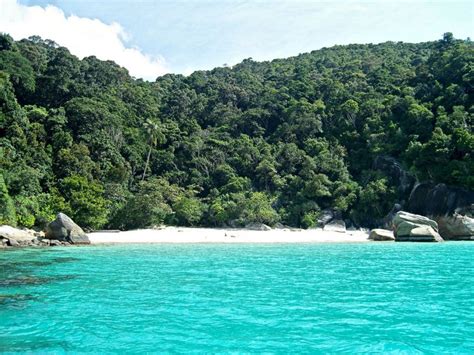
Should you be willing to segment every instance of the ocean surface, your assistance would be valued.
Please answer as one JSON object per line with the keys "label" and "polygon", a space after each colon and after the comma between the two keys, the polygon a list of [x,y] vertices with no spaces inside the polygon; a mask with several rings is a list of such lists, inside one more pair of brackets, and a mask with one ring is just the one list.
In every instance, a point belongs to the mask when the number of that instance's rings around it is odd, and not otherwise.
{"label": "ocean surface", "polygon": [[172,352],[177,353],[229,353],[338,353],[342,352],[433,353],[474,353],[474,243],[464,242],[434,244],[396,243],[336,244],[232,245],[135,245],[29,249],[0,251],[0,352],[61,353],[67,352],[118,353]]}

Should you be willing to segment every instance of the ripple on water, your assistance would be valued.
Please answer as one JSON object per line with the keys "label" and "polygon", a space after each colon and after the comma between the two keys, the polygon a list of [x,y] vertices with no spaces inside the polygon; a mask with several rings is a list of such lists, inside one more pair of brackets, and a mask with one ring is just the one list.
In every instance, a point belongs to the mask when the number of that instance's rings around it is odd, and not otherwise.
{"label": "ripple on water", "polygon": [[[181,352],[340,352],[471,353],[474,348],[474,308],[472,300],[474,293],[474,243],[446,243],[442,245],[375,243],[371,244],[308,245],[139,245],[65,249],[60,252],[9,253],[8,261],[0,252],[0,263],[30,261],[54,263],[29,269],[20,270],[5,287],[14,295],[21,292],[35,295],[35,299],[25,299],[26,307],[0,307],[0,351],[65,352],[154,352],[158,351]],[[18,282],[32,276],[46,282]]]}

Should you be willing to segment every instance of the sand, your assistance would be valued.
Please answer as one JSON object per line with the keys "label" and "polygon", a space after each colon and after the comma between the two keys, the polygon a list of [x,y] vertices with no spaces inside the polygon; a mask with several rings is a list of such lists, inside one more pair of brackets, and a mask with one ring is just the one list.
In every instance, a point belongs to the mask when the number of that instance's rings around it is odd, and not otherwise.
{"label": "sand", "polygon": [[275,229],[268,231],[258,231],[242,229],[222,229],[200,228],[174,227],[167,227],[159,229],[147,229],[118,232],[96,232],[87,234],[92,244],[140,243],[337,243],[341,242],[345,243],[350,242],[358,243],[363,242],[368,242],[369,231],[363,231],[359,230],[342,232],[334,231],[327,231],[320,229],[305,230],[293,229]]}

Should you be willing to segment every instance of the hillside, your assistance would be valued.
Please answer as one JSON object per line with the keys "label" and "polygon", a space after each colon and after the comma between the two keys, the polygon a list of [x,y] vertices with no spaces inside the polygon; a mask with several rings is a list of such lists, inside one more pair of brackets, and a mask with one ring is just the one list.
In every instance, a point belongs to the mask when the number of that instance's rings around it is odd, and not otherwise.
{"label": "hillside", "polygon": [[[181,225],[234,226],[255,222],[313,227],[324,209],[331,208],[357,226],[372,226],[397,203],[406,199],[409,189],[400,184],[400,175],[420,181],[430,180],[474,190],[474,46],[471,41],[458,40],[448,33],[439,41],[416,44],[387,42],[382,44],[335,46],[290,58],[258,63],[248,58],[234,67],[195,72],[191,76],[166,75],[151,83],[131,78],[123,67],[91,57],[80,60],[53,42],[36,37],[15,42],[7,35],[0,35],[0,222],[30,227],[43,224],[60,211],[67,213],[81,225],[90,228],[138,228],[164,223]],[[399,169],[398,179],[383,168],[385,161]]]}

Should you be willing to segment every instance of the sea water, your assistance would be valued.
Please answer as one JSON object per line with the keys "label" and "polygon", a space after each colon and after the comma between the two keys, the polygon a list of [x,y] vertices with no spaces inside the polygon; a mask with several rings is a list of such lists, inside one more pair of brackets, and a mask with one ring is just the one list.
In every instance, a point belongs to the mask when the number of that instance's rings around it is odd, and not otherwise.
{"label": "sea water", "polygon": [[453,242],[436,244],[395,243],[339,244],[207,245],[129,245],[9,250],[0,252],[0,352],[61,353],[65,352],[118,353],[173,352],[301,353],[380,352],[407,353],[474,353],[474,242]]}

